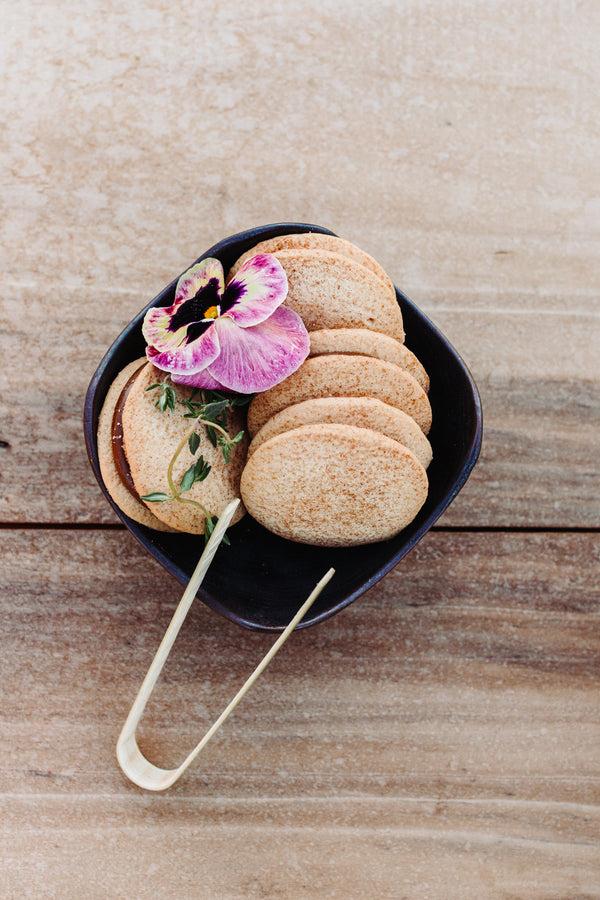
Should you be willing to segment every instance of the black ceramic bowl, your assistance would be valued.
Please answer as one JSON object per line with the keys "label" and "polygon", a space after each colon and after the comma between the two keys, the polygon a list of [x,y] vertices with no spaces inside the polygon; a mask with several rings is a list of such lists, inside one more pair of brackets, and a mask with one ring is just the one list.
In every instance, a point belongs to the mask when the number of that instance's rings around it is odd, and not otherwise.
{"label": "black ceramic bowl", "polygon": [[[300,604],[331,565],[337,572],[299,627],[305,627],[327,619],[359,597],[399,563],[433,525],[465,483],[479,456],[482,432],[482,415],[478,391],[466,366],[448,340],[406,296],[396,289],[404,319],[407,345],[420,358],[431,378],[430,398],[433,411],[433,426],[429,436],[433,449],[433,461],[429,469],[429,497],[414,521],[393,540],[341,550],[294,544],[271,534],[248,515],[230,531],[231,547],[220,547],[198,596],[212,608],[246,628],[280,631],[290,620]],[[111,500],[100,474],[97,444],[97,429],[99,413],[110,384],[124,366],[144,353],[141,323],[147,308],[171,304],[177,279],[167,286],[134,318],[109,349],[90,382],[85,401],[84,426],[87,451],[96,478],[109,503],[138,541],[172,574],[186,584],[203,548],[202,537],[158,532],[131,521]],[[299,223],[283,223],[259,227],[228,237],[198,257],[218,257],[226,270],[240,255],[260,241],[284,233],[315,231],[332,234],[327,228]]]}

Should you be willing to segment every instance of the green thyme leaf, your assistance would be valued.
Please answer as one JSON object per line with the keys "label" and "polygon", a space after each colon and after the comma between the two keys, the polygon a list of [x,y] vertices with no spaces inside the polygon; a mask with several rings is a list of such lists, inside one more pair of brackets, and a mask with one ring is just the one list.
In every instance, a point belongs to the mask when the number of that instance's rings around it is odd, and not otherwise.
{"label": "green thyme leaf", "polygon": [[189,491],[193,485],[206,479],[211,470],[211,467],[201,455],[185,472],[180,481],[179,489],[181,493]]}
{"label": "green thyme leaf", "polygon": [[164,502],[172,499],[171,495],[161,492],[154,492],[147,495],[142,496],[140,499],[147,502]]}
{"label": "green thyme leaf", "polygon": [[229,393],[221,391],[213,391],[205,390],[201,392],[205,403],[224,401],[231,407],[236,406],[244,406],[249,404],[253,398],[254,394],[245,394]]}
{"label": "green thyme leaf", "polygon": [[[207,543],[209,539],[213,532],[218,520],[216,516],[210,516],[205,519],[205,524],[204,533],[205,543]],[[222,539],[223,544],[227,546],[231,546],[230,540],[225,532]]]}
{"label": "green thyme leaf", "polygon": [[206,427],[207,436],[212,446],[215,447],[217,446],[217,433],[214,429],[207,425]]}
{"label": "green thyme leaf", "polygon": [[224,460],[226,464],[230,463],[232,448],[242,440],[245,432],[242,430],[236,434],[233,438],[226,439],[221,435],[218,436],[218,444],[221,449]]}
{"label": "green thyme leaf", "polygon": [[191,454],[194,455],[198,449],[200,445],[200,435],[195,431],[190,434],[188,442],[189,449]]}
{"label": "green thyme leaf", "polygon": [[243,407],[249,405],[252,400],[254,396],[253,394],[245,395],[233,395],[230,401],[230,405],[234,407]]}
{"label": "green thyme leaf", "polygon": [[214,517],[206,517],[205,520],[204,532],[205,542],[209,542],[208,541],[214,530],[215,525],[215,521]]}
{"label": "green thyme leaf", "polygon": [[204,405],[202,408],[202,417],[211,421],[217,421],[217,418],[228,409],[229,405],[228,401],[216,401]]}
{"label": "green thyme leaf", "polygon": [[174,389],[168,384],[167,380],[160,382],[156,382],[147,387],[145,391],[159,390],[159,394],[155,404],[158,409],[163,412],[167,409],[174,411],[176,403],[176,395]]}
{"label": "green thyme leaf", "polygon": [[213,402],[217,402],[223,400],[228,401],[231,395],[222,392],[210,390],[202,390],[202,397],[205,404]]}
{"label": "green thyme leaf", "polygon": [[176,398],[175,393],[172,387],[166,386],[164,391],[166,398],[166,405],[171,411],[175,411],[175,406]]}
{"label": "green thyme leaf", "polygon": [[197,401],[188,398],[181,401],[188,411],[185,417],[199,417],[216,421],[219,414],[227,409],[227,404],[223,402],[207,404],[203,402]]}
{"label": "green thyme leaf", "polygon": [[211,470],[211,466],[205,460],[201,455],[194,465],[194,483],[202,481],[206,479]]}
{"label": "green thyme leaf", "polygon": [[193,485],[195,481],[195,463],[189,467],[181,478],[179,488],[181,493],[188,492]]}

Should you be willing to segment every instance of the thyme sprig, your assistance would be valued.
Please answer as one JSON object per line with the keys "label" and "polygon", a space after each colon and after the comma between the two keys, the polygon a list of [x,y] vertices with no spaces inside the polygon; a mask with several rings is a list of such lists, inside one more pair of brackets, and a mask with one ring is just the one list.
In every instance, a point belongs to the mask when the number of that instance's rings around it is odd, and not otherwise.
{"label": "thyme sprig", "polygon": [[[167,481],[169,492],[154,491],[140,498],[147,502],[161,502],[174,501],[193,505],[201,510],[205,518],[204,538],[207,542],[217,522],[217,517],[213,515],[198,501],[181,495],[186,493],[197,483],[206,479],[211,471],[211,467],[200,453],[176,484],[173,473],[175,465],[180,455],[187,446],[192,456],[196,455],[200,447],[201,438],[197,429],[201,425],[205,427],[207,436],[212,445],[221,449],[225,464],[229,463],[234,446],[240,443],[244,435],[243,429],[231,438],[227,430],[228,413],[231,408],[247,405],[252,397],[222,394],[214,391],[194,391],[190,397],[179,401],[167,377],[164,381],[156,382],[145,390],[160,390],[155,404],[161,412],[175,410],[175,404],[179,403],[187,409],[184,418],[193,419],[193,423],[183,436],[169,462],[167,470]],[[224,536],[224,543],[229,544],[229,540]]]}
{"label": "thyme sprig", "polygon": [[230,395],[215,391],[195,391],[192,395],[181,402],[187,410],[183,418],[195,418],[199,416],[204,420],[208,439],[214,447],[220,447],[225,463],[230,462],[232,448],[243,439],[244,431],[238,432],[234,437],[230,437],[226,430],[229,410],[242,407],[248,404],[252,398],[245,395]]}
{"label": "thyme sprig", "polygon": [[243,439],[244,429],[231,438],[227,430],[229,410],[249,405],[253,395],[228,394],[218,391],[194,389],[189,398],[179,399],[170,383],[169,375],[162,381],[156,382],[146,388],[146,391],[159,390],[155,404],[160,411],[174,411],[177,403],[185,408],[184,418],[200,421],[205,425],[207,436],[212,445],[220,448],[225,462],[229,464],[233,447]]}
{"label": "thyme sprig", "polygon": [[144,390],[147,392],[159,389],[159,392],[156,398],[155,405],[162,413],[166,410],[174,411],[176,402],[176,394],[168,379],[162,381],[156,382],[149,386]]}

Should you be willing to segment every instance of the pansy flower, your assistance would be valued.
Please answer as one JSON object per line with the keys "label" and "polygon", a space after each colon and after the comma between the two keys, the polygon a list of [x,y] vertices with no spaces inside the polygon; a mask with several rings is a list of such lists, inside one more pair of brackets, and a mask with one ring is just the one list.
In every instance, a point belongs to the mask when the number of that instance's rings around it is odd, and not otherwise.
{"label": "pansy flower", "polygon": [[309,354],[309,339],[307,331],[299,315],[282,305],[288,290],[286,274],[276,257],[268,253],[249,258],[226,287],[223,268],[218,259],[208,258],[193,266],[179,278],[172,306],[149,309],[145,316],[142,330],[148,345],[146,352],[149,361],[158,368],[170,373],[173,382],[206,389],[224,389],[242,393],[252,393],[264,391],[277,384],[296,370]]}

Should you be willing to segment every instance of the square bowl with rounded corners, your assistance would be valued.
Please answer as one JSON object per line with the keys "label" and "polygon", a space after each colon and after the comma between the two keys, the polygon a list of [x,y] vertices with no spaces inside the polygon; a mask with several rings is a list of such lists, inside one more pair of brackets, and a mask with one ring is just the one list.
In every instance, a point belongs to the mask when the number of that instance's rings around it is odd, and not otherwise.
{"label": "square bowl with rounded corners", "polygon": [[[245,628],[276,631],[284,628],[310,591],[331,565],[337,572],[299,627],[305,627],[325,620],[357,599],[400,562],[433,525],[463,487],[479,456],[482,436],[482,414],[478,390],[464,362],[447,339],[407,296],[395,289],[404,318],[407,346],[417,355],[430,375],[433,424],[429,437],[433,448],[433,460],[429,468],[429,492],[426,502],[413,522],[393,539],[364,546],[331,549],[293,543],[271,534],[248,515],[230,530],[231,547],[220,547],[198,596],[212,608]],[[203,549],[202,536],[159,532],[133,522],[115,505],[103,482],[99,467],[97,432],[99,414],[110,384],[124,366],[144,354],[145,344],[140,328],[147,308],[171,304],[177,279],[173,280],[129,323],[104,356],[91,380],[85,400],[84,431],[89,459],[98,483],[111,506],[140,544],[182,583],[187,583]],[[311,231],[333,234],[328,228],[300,223],[280,223],[250,229],[221,240],[198,258],[217,257],[226,271],[240,255],[260,241],[283,234]]]}

